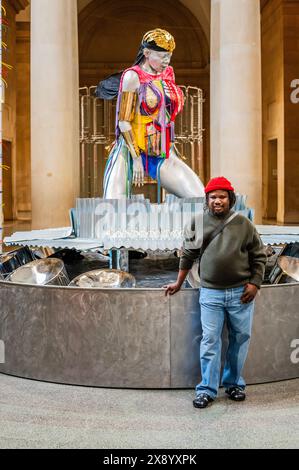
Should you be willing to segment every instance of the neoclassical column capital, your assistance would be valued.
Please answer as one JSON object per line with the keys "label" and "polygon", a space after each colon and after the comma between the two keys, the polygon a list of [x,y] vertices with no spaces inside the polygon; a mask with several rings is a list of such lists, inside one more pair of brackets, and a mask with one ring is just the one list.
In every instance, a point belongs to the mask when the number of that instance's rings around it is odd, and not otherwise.
{"label": "neoclassical column capital", "polygon": [[[283,4],[296,4],[299,2],[296,0],[280,0],[280,3]],[[261,11],[263,10],[266,5],[270,3],[270,0],[260,0]]]}
{"label": "neoclassical column capital", "polygon": [[29,0],[10,0],[10,5],[12,6],[16,13],[17,14],[22,10],[24,10],[29,4]]}
{"label": "neoclassical column capital", "polygon": [[269,0],[260,0],[261,11],[263,9],[266,4],[266,2],[267,4]]}

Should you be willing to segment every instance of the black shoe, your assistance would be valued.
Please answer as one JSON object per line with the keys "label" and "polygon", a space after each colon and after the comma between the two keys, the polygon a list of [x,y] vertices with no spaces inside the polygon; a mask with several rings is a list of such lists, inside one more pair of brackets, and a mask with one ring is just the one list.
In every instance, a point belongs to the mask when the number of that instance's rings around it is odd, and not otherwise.
{"label": "black shoe", "polygon": [[246,397],[246,395],[243,389],[239,387],[235,386],[236,387],[230,387],[230,388],[225,390],[231,400],[238,401],[244,401]]}
{"label": "black shoe", "polygon": [[207,393],[200,393],[193,401],[193,406],[196,408],[206,408],[209,404],[210,403],[214,401]]}

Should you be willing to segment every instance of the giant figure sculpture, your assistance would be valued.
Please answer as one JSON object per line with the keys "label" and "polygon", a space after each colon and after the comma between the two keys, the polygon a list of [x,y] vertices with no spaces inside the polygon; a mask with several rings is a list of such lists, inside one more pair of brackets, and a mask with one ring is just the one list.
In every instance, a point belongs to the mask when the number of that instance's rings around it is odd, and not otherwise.
{"label": "giant figure sculpture", "polygon": [[144,175],[147,174],[156,180],[166,191],[179,197],[199,197],[204,195],[204,187],[197,175],[177,155],[174,146],[174,122],[178,113],[182,111],[184,100],[182,91],[175,83],[173,68],[169,65],[175,45],[174,37],[165,30],[157,29],[145,33],[135,63],[121,74],[112,75],[98,85],[98,96],[103,98],[110,99],[117,96],[116,122],[116,140],[110,153],[105,170],[104,181],[104,198],[124,198],[129,197],[132,183],[139,186],[144,183]]}

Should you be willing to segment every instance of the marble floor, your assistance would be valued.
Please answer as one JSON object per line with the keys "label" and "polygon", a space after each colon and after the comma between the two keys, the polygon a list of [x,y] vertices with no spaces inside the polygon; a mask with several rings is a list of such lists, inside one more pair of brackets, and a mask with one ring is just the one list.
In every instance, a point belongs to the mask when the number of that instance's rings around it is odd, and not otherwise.
{"label": "marble floor", "polygon": [[247,399],[243,402],[237,403],[227,399],[222,388],[216,401],[209,408],[201,410],[193,408],[192,403],[194,396],[193,390],[142,390],[95,388],[65,385],[33,381],[0,374],[0,448],[42,448],[153,449],[260,448],[266,449],[275,448],[299,448],[299,379],[258,385],[247,386]]}

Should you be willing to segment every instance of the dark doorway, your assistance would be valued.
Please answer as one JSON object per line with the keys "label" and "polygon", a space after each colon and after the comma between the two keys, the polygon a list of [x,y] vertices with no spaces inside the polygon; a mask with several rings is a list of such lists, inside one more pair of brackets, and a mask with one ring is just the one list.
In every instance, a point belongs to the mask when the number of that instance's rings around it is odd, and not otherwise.
{"label": "dark doorway", "polygon": [[13,208],[12,185],[12,146],[11,142],[3,140],[3,165],[4,167],[2,171],[3,173],[3,205],[4,221],[13,220]]}
{"label": "dark doorway", "polygon": [[267,219],[272,219],[277,220],[278,200],[278,188],[277,165],[277,139],[273,139],[268,141],[268,172],[267,179],[268,183],[267,188],[267,206],[266,215]]}

